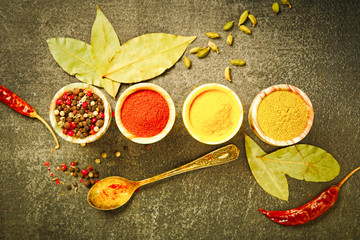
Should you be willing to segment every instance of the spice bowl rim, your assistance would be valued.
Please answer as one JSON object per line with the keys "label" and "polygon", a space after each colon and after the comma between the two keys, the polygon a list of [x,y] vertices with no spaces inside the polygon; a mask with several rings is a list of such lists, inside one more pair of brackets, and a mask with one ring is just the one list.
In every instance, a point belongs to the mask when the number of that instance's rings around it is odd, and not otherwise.
{"label": "spice bowl rim", "polygon": [[[105,95],[96,87],[85,83],[73,83],[65,86],[58,90],[54,96],[50,104],[49,112],[50,120],[52,126],[54,130],[60,137],[69,142],[80,144],[89,143],[95,141],[105,134],[110,125],[111,119],[111,107],[109,102]],[[104,124],[96,134],[88,136],[82,139],[81,138],[71,137],[67,135],[63,134],[61,126],[60,128],[56,121],[55,115],[53,112],[56,106],[56,100],[62,97],[63,93],[67,91],[75,89],[73,88],[86,89],[90,90],[97,95],[103,100],[104,108],[104,113],[105,117],[104,120]]]}
{"label": "spice bowl rim", "polygon": [[[198,141],[205,144],[211,145],[215,145],[224,143],[228,141],[234,137],[237,134],[241,127],[243,122],[244,114],[243,104],[242,103],[238,96],[233,90],[226,86],[222,84],[214,83],[207,83],[202,85],[201,85],[192,90],[186,98],[183,105],[182,112],[182,118],[186,129],[191,136]],[[221,140],[214,142],[216,141],[207,141],[198,137],[191,129],[190,124],[188,121],[187,115],[189,110],[190,110],[190,107],[197,96],[198,96],[202,93],[208,90],[216,89],[220,89],[219,88],[226,91],[226,93],[230,93],[235,99],[239,107],[240,111],[239,121],[238,122],[236,127],[234,131],[225,138]]]}
{"label": "spice bowl rim", "polygon": [[[115,118],[116,124],[120,131],[125,137],[134,142],[140,144],[151,144],[157,142],[166,137],[171,130],[175,122],[175,116],[176,116],[174,103],[171,97],[167,91],[158,85],[151,83],[138,83],[126,89],[120,96],[117,101],[115,109]],[[146,137],[138,137],[134,135],[127,130],[123,124],[121,120],[121,112],[122,106],[127,97],[136,92],[142,90],[151,90],[156,92],[160,94],[166,101],[169,108],[169,118],[167,124],[161,132],[154,136],[145,138]]]}
{"label": "spice bowl rim", "polygon": [[[309,132],[312,126],[314,119],[314,112],[312,104],[309,98],[303,91],[296,87],[288,84],[277,84],[279,85],[274,85],[260,91],[254,99],[249,109],[248,119],[251,128],[256,135],[263,141],[271,145],[278,146],[287,146],[295,144],[301,141]],[[304,129],[299,136],[297,136],[292,139],[284,141],[285,140],[275,140],[264,133],[261,129],[258,122],[257,118],[257,114],[258,108],[263,99],[270,94],[277,91],[289,91],[294,93],[300,96],[306,105],[308,112],[308,120]]]}

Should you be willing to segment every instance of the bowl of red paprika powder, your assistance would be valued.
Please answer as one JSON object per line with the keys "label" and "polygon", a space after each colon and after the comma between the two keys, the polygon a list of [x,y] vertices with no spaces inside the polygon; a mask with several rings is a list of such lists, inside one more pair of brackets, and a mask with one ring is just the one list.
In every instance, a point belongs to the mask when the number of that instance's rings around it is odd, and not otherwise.
{"label": "bowl of red paprika powder", "polygon": [[164,89],[157,85],[148,83],[141,83],[128,88],[122,93],[117,102],[115,112],[115,118],[117,126],[124,136],[134,142],[142,144],[148,144],[156,142],[164,138],[169,133],[173,126],[175,121],[175,106],[169,94]]}

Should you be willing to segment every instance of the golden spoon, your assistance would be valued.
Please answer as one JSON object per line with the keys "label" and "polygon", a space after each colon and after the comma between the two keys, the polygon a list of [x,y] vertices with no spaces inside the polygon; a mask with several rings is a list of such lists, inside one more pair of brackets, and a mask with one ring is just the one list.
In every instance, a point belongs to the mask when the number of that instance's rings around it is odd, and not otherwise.
{"label": "golden spoon", "polygon": [[207,154],[189,163],[169,171],[147,179],[139,181],[133,181],[117,176],[113,176],[103,179],[94,185],[90,190],[88,194],[88,203],[95,208],[102,210],[110,210],[115,209],[125,204],[131,197],[136,189],[147,184],[182,173],[202,168],[223,164],[237,159],[239,155],[239,150],[235,145],[231,144]]}

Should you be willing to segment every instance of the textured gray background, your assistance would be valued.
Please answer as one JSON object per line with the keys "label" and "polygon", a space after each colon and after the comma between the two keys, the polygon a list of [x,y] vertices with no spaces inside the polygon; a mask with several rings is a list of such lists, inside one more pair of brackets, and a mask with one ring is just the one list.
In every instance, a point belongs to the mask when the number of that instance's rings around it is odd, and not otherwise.
{"label": "textured gray background", "polygon": [[[331,185],[339,182],[346,174],[359,165],[360,146],[359,141],[359,105],[360,1],[294,1],[292,10],[280,4],[281,13],[276,17],[271,9],[272,1],[223,1],[219,0],[191,1],[100,1],[99,5],[112,24],[122,43],[144,33],[160,32],[199,37],[189,47],[205,45],[208,40],[203,32],[218,31],[223,38],[213,41],[219,46],[221,54],[212,53],[203,60],[187,53],[194,66],[188,71],[181,61],[164,74],[150,81],[167,90],[176,104],[177,117],[174,128],[166,138],[147,149],[124,138],[113,121],[107,133],[99,140],[86,148],[60,140],[61,149],[52,154],[49,149],[55,145],[52,136],[39,121],[22,116],[0,103],[0,239],[11,239],[280,239],[359,239],[360,209],[360,172],[353,176],[342,188],[337,203],[324,215],[308,224],[295,227],[281,226],[267,219],[256,209],[261,208],[279,210],[297,207],[307,202]],[[134,180],[150,177],[188,162],[218,147],[205,145],[194,140],[185,130],[180,113],[185,96],[196,86],[210,82],[222,83],[237,92],[247,111],[258,91],[275,84],[286,83],[295,85],[306,93],[314,105],[315,121],[309,135],[301,142],[321,147],[331,153],[338,161],[341,167],[340,175],[329,183],[312,183],[288,178],[290,194],[288,202],[278,200],[263,191],[252,176],[245,157],[243,136],[240,132],[229,142],[237,145],[241,151],[239,159],[229,164],[180,175],[142,188],[127,205],[113,212],[104,212],[91,208],[86,201],[87,189],[81,184],[78,195],[67,191],[63,185],[55,186],[44,163],[49,161],[56,177],[69,184],[73,178],[54,170],[59,163],[79,160],[82,166],[95,165],[94,161],[103,151],[110,155],[98,168],[102,177],[118,175]],[[63,86],[78,81],[64,72],[53,59],[47,47],[46,39],[54,37],[70,37],[89,42],[91,27],[96,15],[97,1],[20,0],[16,1],[3,1],[0,5],[0,83],[28,101],[47,121],[49,104],[54,94]],[[232,31],[235,44],[230,48],[225,42],[226,34],[222,30],[223,25],[230,20],[237,21],[240,13],[249,8],[259,21],[251,36],[245,35],[235,27]],[[232,68],[233,83],[228,83],[222,76],[230,58],[241,58],[247,61],[246,67]],[[257,141],[266,152],[278,149],[262,142],[252,133],[246,117],[242,129]],[[114,152],[120,150],[123,154],[115,159]],[[122,84],[120,93],[129,86]],[[110,99],[111,105],[115,108],[115,99]],[[123,151],[123,146],[128,146],[130,151]]]}

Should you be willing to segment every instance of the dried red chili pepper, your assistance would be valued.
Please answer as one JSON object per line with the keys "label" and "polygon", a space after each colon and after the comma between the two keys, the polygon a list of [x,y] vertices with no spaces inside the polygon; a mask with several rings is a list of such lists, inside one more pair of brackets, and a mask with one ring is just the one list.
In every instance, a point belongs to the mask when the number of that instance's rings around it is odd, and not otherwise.
{"label": "dried red chili pepper", "polygon": [[43,124],[45,124],[52,134],[56,142],[56,146],[55,149],[59,149],[59,143],[52,129],[51,128],[44,119],[40,117],[34,109],[33,107],[32,107],[22,99],[12,92],[6,88],[4,86],[0,85],[0,101],[20,113],[26,116],[39,119]]}
{"label": "dried red chili pepper", "polygon": [[332,205],[336,202],[340,188],[348,178],[358,170],[360,169],[360,166],[351,172],[337,185],[332,186],[324,191],[317,197],[303,206],[293,209],[282,211],[269,211],[261,209],[258,210],[267,216],[267,217],[276,222],[283,225],[298,225],[306,223],[318,217],[328,210]]}

